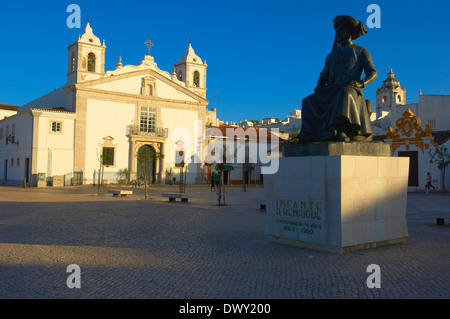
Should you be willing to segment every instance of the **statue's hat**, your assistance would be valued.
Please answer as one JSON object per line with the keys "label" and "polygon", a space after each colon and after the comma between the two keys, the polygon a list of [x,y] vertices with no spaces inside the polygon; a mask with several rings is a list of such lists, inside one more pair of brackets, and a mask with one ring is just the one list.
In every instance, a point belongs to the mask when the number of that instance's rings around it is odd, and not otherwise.
{"label": "statue's hat", "polygon": [[366,34],[367,30],[364,24],[360,21],[350,16],[344,15],[339,15],[333,19],[333,25],[335,30],[339,25],[343,25],[347,27],[352,37],[352,40],[354,40],[361,36]]}

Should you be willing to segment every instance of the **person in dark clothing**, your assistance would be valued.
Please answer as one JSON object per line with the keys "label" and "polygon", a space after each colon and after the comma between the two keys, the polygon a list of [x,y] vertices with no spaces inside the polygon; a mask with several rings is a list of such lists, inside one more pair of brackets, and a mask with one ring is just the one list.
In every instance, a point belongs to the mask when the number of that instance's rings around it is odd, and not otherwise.
{"label": "person in dark clothing", "polygon": [[430,172],[428,172],[427,175],[427,187],[429,190],[431,186],[434,190],[436,188],[431,184],[432,182],[432,178]]}
{"label": "person in dark clothing", "polygon": [[216,183],[216,178],[214,172],[211,175],[211,190],[212,192],[214,188],[215,191]]}

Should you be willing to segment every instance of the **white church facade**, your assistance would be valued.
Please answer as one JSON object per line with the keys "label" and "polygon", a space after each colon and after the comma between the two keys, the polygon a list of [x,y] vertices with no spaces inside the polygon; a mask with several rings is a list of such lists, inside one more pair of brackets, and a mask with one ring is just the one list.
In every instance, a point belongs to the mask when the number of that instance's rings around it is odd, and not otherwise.
{"label": "white church facade", "polygon": [[[32,186],[44,185],[63,178],[65,186],[75,183],[90,184],[96,182],[99,168],[103,163],[105,175],[111,181],[119,170],[127,169],[130,173],[129,179],[139,179],[145,173],[151,183],[164,183],[166,172],[175,167],[175,152],[181,150],[190,157],[184,159],[187,166],[187,183],[197,183],[205,180],[205,168],[199,159],[194,160],[201,148],[201,140],[208,125],[217,125],[216,110],[208,110],[209,102],[206,98],[207,86],[207,63],[196,55],[190,43],[185,55],[176,62],[171,73],[159,69],[150,53],[151,42],[147,41],[148,53],[138,65],[123,65],[120,58],[115,70],[105,71],[105,41],[101,42],[88,23],[82,35],[68,47],[67,83],[60,88],[20,107],[17,114],[0,120],[0,129],[3,133],[0,137],[0,180],[12,185],[26,184]],[[138,160],[139,154],[151,154],[142,166]]]}

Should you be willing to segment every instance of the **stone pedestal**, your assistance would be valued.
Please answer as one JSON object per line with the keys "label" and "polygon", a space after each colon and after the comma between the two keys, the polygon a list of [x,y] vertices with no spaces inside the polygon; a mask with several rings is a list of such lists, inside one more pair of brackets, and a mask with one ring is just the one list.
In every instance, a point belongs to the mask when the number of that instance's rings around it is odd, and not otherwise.
{"label": "stone pedestal", "polygon": [[356,250],[376,247],[388,244],[403,243],[408,236],[406,220],[406,206],[409,163],[409,158],[392,157],[386,156],[386,152],[381,152],[381,156],[344,155],[284,157],[280,158],[280,166],[277,174],[264,176],[267,213],[266,232],[270,240],[286,244],[290,244],[305,248],[340,254]]}

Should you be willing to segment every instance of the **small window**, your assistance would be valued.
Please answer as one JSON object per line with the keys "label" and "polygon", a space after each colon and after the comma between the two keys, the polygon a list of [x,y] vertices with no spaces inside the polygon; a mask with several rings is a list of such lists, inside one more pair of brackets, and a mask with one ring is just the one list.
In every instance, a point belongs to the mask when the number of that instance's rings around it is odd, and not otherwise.
{"label": "small window", "polygon": [[388,97],[384,96],[382,98],[382,104],[386,104],[387,100],[387,98]]}
{"label": "small window", "polygon": [[113,166],[114,164],[114,155],[115,151],[114,147],[103,147],[102,157],[102,161],[103,165],[108,166]]}
{"label": "small window", "polygon": [[51,131],[55,133],[62,133],[62,122],[57,122],[55,121],[51,123]]}
{"label": "small window", "polygon": [[403,100],[402,99],[400,95],[397,95],[397,99],[399,103]]}
{"label": "small window", "polygon": [[181,70],[178,74],[178,79],[179,81],[183,81],[182,73]]}
{"label": "small window", "polygon": [[3,128],[0,128],[0,140],[3,139]]}
{"label": "small window", "polygon": [[19,167],[20,165],[20,158],[17,158],[16,162],[16,166]]}

